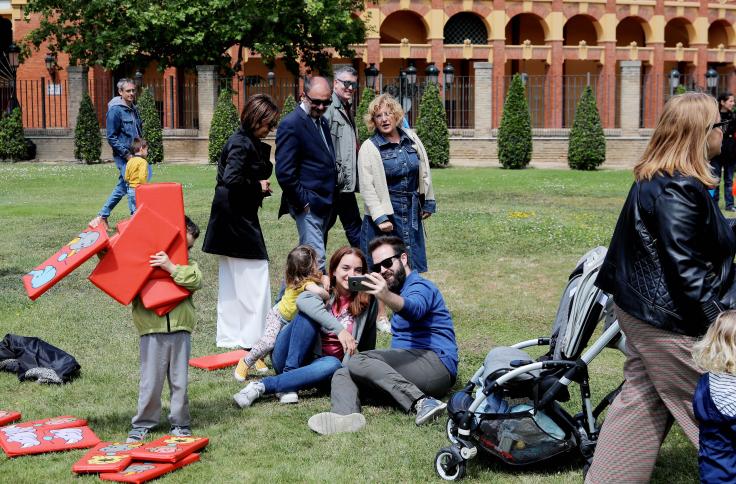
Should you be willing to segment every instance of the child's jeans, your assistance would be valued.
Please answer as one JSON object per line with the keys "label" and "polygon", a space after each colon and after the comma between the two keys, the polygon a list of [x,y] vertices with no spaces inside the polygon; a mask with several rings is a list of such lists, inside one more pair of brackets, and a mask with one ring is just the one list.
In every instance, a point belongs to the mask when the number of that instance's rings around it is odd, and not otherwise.
{"label": "child's jeans", "polygon": [[130,187],[128,184],[127,189],[128,203],[131,215],[135,214],[136,208],[136,197],[135,192],[136,188],[134,187]]}
{"label": "child's jeans", "polygon": [[244,359],[247,366],[251,367],[257,360],[262,358],[269,354],[274,349],[276,338],[281,330],[289,321],[285,320],[275,304],[269,311],[266,316],[266,323],[263,336],[260,339],[251,349],[249,353]]}

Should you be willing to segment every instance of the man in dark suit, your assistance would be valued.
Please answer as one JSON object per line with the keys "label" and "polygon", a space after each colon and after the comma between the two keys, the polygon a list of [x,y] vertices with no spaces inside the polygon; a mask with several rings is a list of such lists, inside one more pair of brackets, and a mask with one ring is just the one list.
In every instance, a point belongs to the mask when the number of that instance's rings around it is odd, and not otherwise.
{"label": "man in dark suit", "polygon": [[283,191],[279,216],[288,213],[295,219],[299,236],[299,244],[312,246],[318,254],[320,267],[324,272],[325,266],[325,242],[332,212],[337,180],[335,156],[328,124],[323,115],[332,101],[332,90],[327,80],[321,76],[304,80],[304,91],[301,104],[281,121],[277,129],[275,158],[276,162],[276,177]]}

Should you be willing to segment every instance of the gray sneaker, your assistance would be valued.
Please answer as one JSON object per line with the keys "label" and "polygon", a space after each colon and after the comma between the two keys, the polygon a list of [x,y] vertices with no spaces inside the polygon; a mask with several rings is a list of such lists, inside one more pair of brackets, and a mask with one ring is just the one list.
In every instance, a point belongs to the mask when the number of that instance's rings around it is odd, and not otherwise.
{"label": "gray sneaker", "polygon": [[140,442],[146,438],[149,432],[149,428],[139,427],[133,427],[130,431],[126,440],[126,443],[136,443]]}
{"label": "gray sneaker", "polygon": [[308,425],[310,429],[322,435],[329,435],[337,433],[356,432],[364,427],[366,422],[364,416],[359,413],[354,413],[347,415],[342,415],[330,412],[317,413],[308,419]]}
{"label": "gray sneaker", "polygon": [[189,426],[172,426],[170,430],[170,435],[177,437],[188,437],[192,436],[192,432]]}
{"label": "gray sneaker", "polygon": [[232,396],[238,406],[242,408],[251,406],[251,404],[265,393],[265,386],[259,381],[252,381],[244,388],[239,392]]}
{"label": "gray sneaker", "polygon": [[285,393],[277,393],[276,396],[281,404],[295,404],[299,401],[297,392],[287,392]]}
{"label": "gray sneaker", "polygon": [[416,417],[415,422],[417,426],[421,425],[439,415],[446,407],[445,403],[431,397],[425,397],[419,400],[418,400],[415,406],[416,412]]}

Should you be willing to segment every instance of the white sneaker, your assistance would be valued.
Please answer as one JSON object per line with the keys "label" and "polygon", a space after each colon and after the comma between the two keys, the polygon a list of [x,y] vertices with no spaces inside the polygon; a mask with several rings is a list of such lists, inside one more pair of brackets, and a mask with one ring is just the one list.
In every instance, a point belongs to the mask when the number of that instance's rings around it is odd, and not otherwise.
{"label": "white sneaker", "polygon": [[325,412],[316,414],[309,418],[308,425],[310,429],[322,435],[329,435],[337,433],[356,432],[364,427],[366,422],[364,416],[359,413],[354,413],[347,415],[341,415],[331,412]]}
{"label": "white sneaker", "polygon": [[284,393],[277,393],[276,396],[281,404],[294,404],[298,403],[298,396],[297,392],[288,392]]}
{"label": "white sneaker", "polygon": [[376,326],[378,330],[378,331],[386,333],[391,333],[391,324],[389,320],[385,318],[381,318],[376,321]]}
{"label": "white sneaker", "polygon": [[232,396],[239,407],[243,408],[246,407],[251,406],[251,404],[265,393],[265,386],[259,381],[250,382],[244,389]]}

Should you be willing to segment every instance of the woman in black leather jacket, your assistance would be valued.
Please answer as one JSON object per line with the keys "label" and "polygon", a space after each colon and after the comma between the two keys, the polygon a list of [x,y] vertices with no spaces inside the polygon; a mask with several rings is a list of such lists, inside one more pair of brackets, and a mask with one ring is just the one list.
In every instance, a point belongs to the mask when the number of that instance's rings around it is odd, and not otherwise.
{"label": "woman in black leather jacket", "polygon": [[613,296],[616,314],[627,341],[627,357],[624,367],[625,384],[609,410],[600,435],[591,467],[586,477],[586,483],[621,482],[648,482],[660,447],[674,419],[698,448],[698,427],[693,415],[692,398],[700,373],[691,358],[691,347],[723,309],[732,307],[736,236],[707,190],[719,182],[711,173],[708,160],[720,151],[723,133],[716,100],[705,93],[688,93],[671,98],[666,105],[642,158],[634,168],[635,179],[618,220],[608,253],[596,282],[599,287]]}
{"label": "woman in black leather jacket", "polygon": [[[729,92],[725,92],[718,95],[718,99],[721,121],[730,121],[724,128],[723,139],[720,153],[712,158],[710,162],[714,175],[723,181],[723,193],[725,204],[725,210],[730,211],[736,211],[732,189],[734,174],[734,169],[736,162],[734,158],[736,154],[736,140],[733,138],[736,131],[736,116],[733,111],[734,107],[734,96]],[[719,198],[719,186],[712,192],[717,205]]]}

